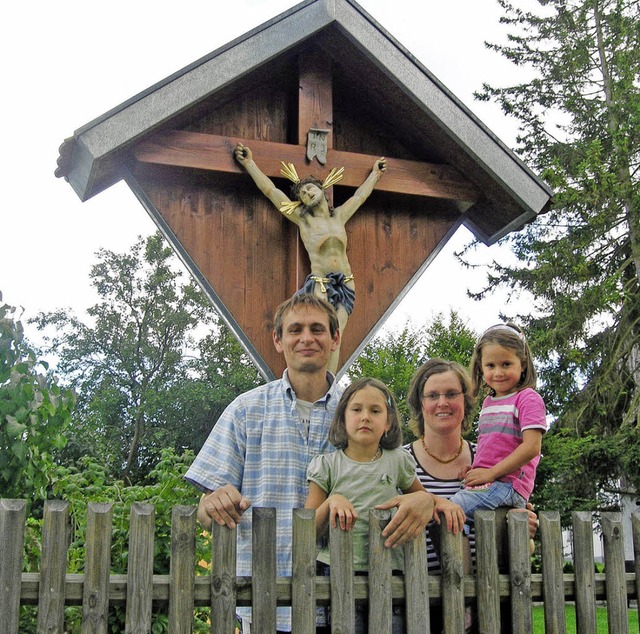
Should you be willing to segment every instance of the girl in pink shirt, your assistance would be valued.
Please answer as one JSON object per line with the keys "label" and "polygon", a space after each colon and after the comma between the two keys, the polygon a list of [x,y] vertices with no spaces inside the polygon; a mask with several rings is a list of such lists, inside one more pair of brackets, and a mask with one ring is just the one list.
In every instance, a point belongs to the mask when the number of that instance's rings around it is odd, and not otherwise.
{"label": "girl in pink shirt", "polygon": [[536,469],[540,458],[542,435],[547,431],[546,410],[542,397],[535,391],[536,375],[529,348],[523,333],[517,326],[507,323],[490,327],[481,335],[476,344],[471,362],[472,394],[477,397],[486,383],[490,392],[483,402],[478,424],[478,444],[473,464],[464,475],[465,488],[449,500],[461,506],[468,519],[472,520],[476,510],[510,506],[516,508],[524,508],[533,489]]}

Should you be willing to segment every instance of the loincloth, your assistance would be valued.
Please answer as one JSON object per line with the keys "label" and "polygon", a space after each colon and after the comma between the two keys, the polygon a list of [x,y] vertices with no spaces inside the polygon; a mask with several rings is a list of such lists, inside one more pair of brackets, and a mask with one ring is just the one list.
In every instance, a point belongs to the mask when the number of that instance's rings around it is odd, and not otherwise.
{"label": "loincloth", "polygon": [[355,290],[347,286],[346,283],[354,279],[353,275],[346,276],[342,273],[334,272],[321,276],[313,274],[308,275],[303,286],[297,293],[313,293],[316,284],[320,284],[321,291],[327,295],[327,301],[332,304],[335,309],[341,304],[349,315],[352,313],[355,301]]}

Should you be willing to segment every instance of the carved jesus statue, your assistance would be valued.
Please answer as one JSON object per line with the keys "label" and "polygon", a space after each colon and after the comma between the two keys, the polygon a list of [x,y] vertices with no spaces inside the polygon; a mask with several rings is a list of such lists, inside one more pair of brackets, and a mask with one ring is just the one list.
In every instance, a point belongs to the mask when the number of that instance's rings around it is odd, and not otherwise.
{"label": "carved jesus statue", "polygon": [[[282,174],[293,181],[292,193],[293,201],[284,193],[261,171],[253,160],[251,151],[246,145],[238,144],[234,151],[234,156],[252,178],[259,189],[287,219],[297,225],[311,264],[311,273],[307,278],[301,291],[313,293],[329,301],[336,310],[342,335],[355,302],[355,283],[347,255],[347,238],[345,225],[369,196],[387,167],[386,158],[380,158],[375,161],[371,173],[350,199],[334,209],[330,206],[325,190],[341,178],[342,170],[332,170],[324,182],[312,176],[300,180],[292,164],[283,166]],[[338,369],[339,349],[333,352],[328,369],[334,372]]]}

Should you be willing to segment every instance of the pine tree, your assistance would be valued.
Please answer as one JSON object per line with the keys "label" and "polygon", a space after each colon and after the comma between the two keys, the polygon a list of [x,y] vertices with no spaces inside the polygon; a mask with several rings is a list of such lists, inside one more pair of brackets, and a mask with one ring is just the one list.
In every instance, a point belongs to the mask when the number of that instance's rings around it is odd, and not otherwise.
{"label": "pine tree", "polygon": [[532,296],[533,313],[510,317],[526,326],[543,385],[544,400],[557,421],[553,428],[569,442],[589,438],[591,460],[577,453],[564,473],[553,473],[571,487],[572,471],[577,465],[584,470],[576,500],[596,499],[599,490],[618,488],[621,477],[640,487],[640,190],[638,180],[638,162],[640,158],[640,10],[638,0],[539,0],[535,12],[526,11],[505,0],[500,0],[509,34],[507,44],[486,44],[521,68],[526,80],[516,85],[498,88],[485,85],[477,98],[497,101],[505,114],[519,120],[518,153],[555,190],[551,209],[521,231],[505,239],[520,262],[514,266],[494,262],[488,290],[507,284]]}

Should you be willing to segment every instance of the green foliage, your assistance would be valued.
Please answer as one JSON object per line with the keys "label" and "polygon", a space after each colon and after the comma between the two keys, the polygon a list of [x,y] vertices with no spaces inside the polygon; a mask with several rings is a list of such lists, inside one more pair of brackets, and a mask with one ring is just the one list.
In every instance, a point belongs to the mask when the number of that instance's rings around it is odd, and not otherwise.
{"label": "green foliage", "polygon": [[399,333],[391,332],[376,338],[366,347],[358,358],[349,368],[348,375],[351,380],[364,376],[375,377],[382,381],[390,388],[397,402],[403,421],[403,434],[407,443],[414,437],[407,426],[410,416],[406,398],[413,374],[429,358],[438,357],[459,362],[464,367],[468,367],[476,338],[475,333],[464,324],[456,311],[451,311],[446,322],[442,313],[436,315],[431,322],[421,327],[415,327],[407,323]]}
{"label": "green foliage", "polygon": [[[531,298],[529,311],[509,317],[525,326],[542,382],[541,391],[557,426],[567,431],[545,440],[543,470],[550,465],[550,455],[560,462],[551,479],[539,477],[537,492],[554,508],[568,498],[579,505],[597,503],[597,485],[615,489],[623,475],[640,487],[640,470],[627,471],[629,466],[637,465],[640,398],[640,192],[638,177],[640,150],[640,16],[635,0],[539,0],[538,13],[522,10],[507,0],[498,0],[506,13],[502,21],[509,29],[508,43],[487,45],[523,68],[523,83],[499,88],[485,85],[478,98],[495,100],[506,114],[520,121],[517,152],[556,190],[550,210],[528,226],[503,240],[513,249],[516,265],[494,262],[487,290],[477,294],[478,298],[502,285]],[[577,479],[571,452],[583,451],[591,457]],[[564,495],[556,497],[552,491],[557,487]]]}
{"label": "green foliage", "polygon": [[[139,502],[154,505],[155,512],[154,574],[168,574],[171,545],[170,533],[172,507],[178,505],[196,506],[199,498],[197,490],[182,478],[193,460],[193,452],[187,452],[179,456],[169,448],[161,451],[161,458],[149,474],[146,485],[126,486],[124,482],[113,478],[100,462],[89,456],[82,458],[76,466],[68,467],[60,466],[54,471],[52,492],[54,497],[68,501],[70,505],[72,523],[73,539],[69,552],[69,573],[83,572],[87,509],[89,504],[95,502],[112,503],[113,526],[112,537],[112,573],[126,573],[127,569],[130,511],[133,504]],[[203,536],[199,533],[197,560],[210,561],[210,554]]]}
{"label": "green foliage", "polygon": [[182,283],[177,261],[159,233],[136,242],[128,253],[118,254],[105,250],[98,251],[98,262],[91,270],[91,282],[100,300],[87,310],[89,319],[83,320],[65,310],[39,315],[36,321],[52,351],[59,358],[57,370],[67,383],[76,387],[79,397],[74,417],[74,426],[63,458],[69,464],[87,455],[98,456],[110,475],[130,483],[142,483],[159,459],[162,448],[171,447],[179,453],[186,449],[199,449],[221,411],[237,393],[257,384],[261,379],[229,332],[218,320],[206,297],[191,283]]}
{"label": "green foliage", "polygon": [[[87,514],[88,504],[95,502],[112,503],[113,527],[111,537],[112,549],[111,574],[126,574],[129,548],[129,529],[131,506],[137,502],[154,505],[155,512],[154,555],[154,574],[168,575],[170,565],[172,508],[177,505],[198,506],[199,492],[182,478],[193,460],[193,453],[187,452],[180,456],[168,449],[162,451],[160,460],[149,475],[147,484],[139,486],[127,486],[121,481],[113,479],[99,461],[89,456],[82,458],[77,467],[58,466],[53,472],[53,495],[70,503],[72,539],[68,552],[68,573],[84,573]],[[38,571],[40,564],[40,539],[42,520],[29,519],[25,540],[25,571]],[[208,574],[211,558],[211,546],[208,533],[198,529],[196,536],[196,574]],[[80,608],[69,607],[66,611],[66,631],[80,632]],[[122,610],[113,608],[109,617],[111,631],[124,631],[124,614]],[[154,613],[153,632],[166,632],[168,623],[166,615]],[[208,632],[208,627],[197,610],[194,619],[194,632]],[[33,619],[26,611],[22,618],[22,631],[36,631],[32,626]]]}
{"label": "green foliage", "polygon": [[0,293],[0,496],[9,498],[44,499],[49,481],[49,473],[56,457],[65,444],[65,435],[71,419],[71,413],[75,398],[72,391],[60,387],[53,376],[49,373],[47,363],[38,360],[36,353],[25,340],[21,322],[15,319],[15,308],[2,303],[2,296]]}

